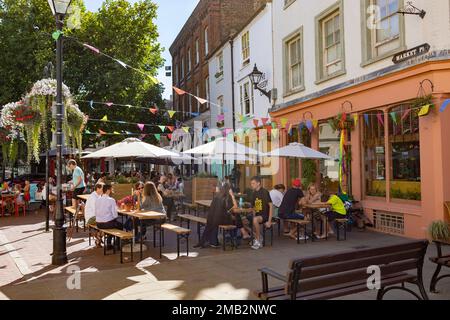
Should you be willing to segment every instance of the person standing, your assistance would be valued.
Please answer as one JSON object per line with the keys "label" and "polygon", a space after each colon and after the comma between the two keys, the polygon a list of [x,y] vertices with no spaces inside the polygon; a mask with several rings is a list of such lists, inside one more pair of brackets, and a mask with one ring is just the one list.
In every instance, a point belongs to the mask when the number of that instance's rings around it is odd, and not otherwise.
{"label": "person standing", "polygon": [[253,222],[253,226],[255,233],[254,241],[252,245],[252,249],[257,250],[263,247],[263,244],[261,240],[261,225],[264,224],[266,228],[270,229],[272,225],[273,209],[273,204],[270,195],[268,191],[262,187],[262,181],[260,177],[253,177],[251,180],[251,187],[253,191],[250,202],[254,210]]}
{"label": "person standing", "polygon": [[73,190],[72,197],[73,206],[76,210],[78,207],[78,202],[79,204],[78,196],[84,194],[86,188],[84,172],[83,171],[77,164],[78,163],[74,160],[73,159],[69,160],[68,165],[69,169],[73,172],[72,177],[72,192]]}

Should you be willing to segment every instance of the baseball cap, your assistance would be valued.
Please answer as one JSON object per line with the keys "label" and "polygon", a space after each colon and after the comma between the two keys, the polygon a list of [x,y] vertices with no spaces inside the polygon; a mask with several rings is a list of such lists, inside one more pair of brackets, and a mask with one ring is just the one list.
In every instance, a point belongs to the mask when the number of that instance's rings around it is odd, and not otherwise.
{"label": "baseball cap", "polygon": [[301,180],[299,179],[294,179],[292,183],[293,187],[300,188],[301,188]]}

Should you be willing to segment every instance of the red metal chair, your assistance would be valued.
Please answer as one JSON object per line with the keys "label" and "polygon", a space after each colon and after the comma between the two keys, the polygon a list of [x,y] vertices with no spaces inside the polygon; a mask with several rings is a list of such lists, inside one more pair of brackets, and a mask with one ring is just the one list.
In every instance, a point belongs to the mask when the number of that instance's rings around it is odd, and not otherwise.
{"label": "red metal chair", "polygon": [[20,211],[22,208],[23,212],[23,216],[26,216],[26,209],[27,207],[25,201],[24,201],[21,203],[18,202],[18,196],[15,196],[14,199],[14,205],[16,218],[20,216]]}

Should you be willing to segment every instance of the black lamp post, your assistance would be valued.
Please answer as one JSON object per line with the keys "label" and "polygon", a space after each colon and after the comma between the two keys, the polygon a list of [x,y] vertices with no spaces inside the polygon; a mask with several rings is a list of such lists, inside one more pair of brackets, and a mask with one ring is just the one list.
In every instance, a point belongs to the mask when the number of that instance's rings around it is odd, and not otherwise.
{"label": "black lamp post", "polygon": [[267,91],[259,87],[259,85],[262,79],[263,75],[264,74],[260,71],[258,69],[256,65],[256,63],[252,72],[249,76],[252,83],[254,87],[254,89],[259,91],[267,97],[271,103],[272,97],[272,93],[271,91]]}
{"label": "black lamp post", "polygon": [[50,6],[53,14],[55,16],[58,35],[56,39],[56,70],[57,86],[56,109],[56,164],[57,186],[56,216],[55,227],[53,235],[53,246],[52,265],[63,265],[67,263],[66,240],[66,230],[64,226],[63,198],[62,195],[62,150],[63,138],[62,125],[64,112],[62,88],[63,82],[63,39],[62,32],[64,19],[72,0],[48,0]]}

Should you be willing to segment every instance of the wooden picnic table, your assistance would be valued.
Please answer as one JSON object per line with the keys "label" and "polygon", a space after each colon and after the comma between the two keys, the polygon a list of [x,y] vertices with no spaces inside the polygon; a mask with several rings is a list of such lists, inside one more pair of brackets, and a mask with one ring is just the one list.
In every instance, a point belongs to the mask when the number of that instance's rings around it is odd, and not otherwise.
{"label": "wooden picnic table", "polygon": [[[304,204],[303,207],[310,210],[310,215],[312,231],[311,237],[313,242],[316,240],[314,236],[315,226],[315,224],[314,213],[318,213],[322,216],[320,217],[325,217],[321,211],[319,210],[324,209],[328,210],[332,207],[329,203],[323,202],[319,202],[321,203]],[[327,221],[326,219],[325,228],[328,229],[328,219]],[[329,230],[324,230],[327,234]],[[326,236],[326,239],[328,239],[328,236]]]}
{"label": "wooden picnic table", "polygon": [[127,211],[122,209],[118,209],[118,214],[132,218],[133,224],[133,232],[135,232],[135,220],[139,220],[140,245],[140,260],[143,261],[143,246],[142,221],[149,220],[158,221],[160,227],[167,217],[166,215],[158,212],[152,211],[138,211],[140,210]]}

